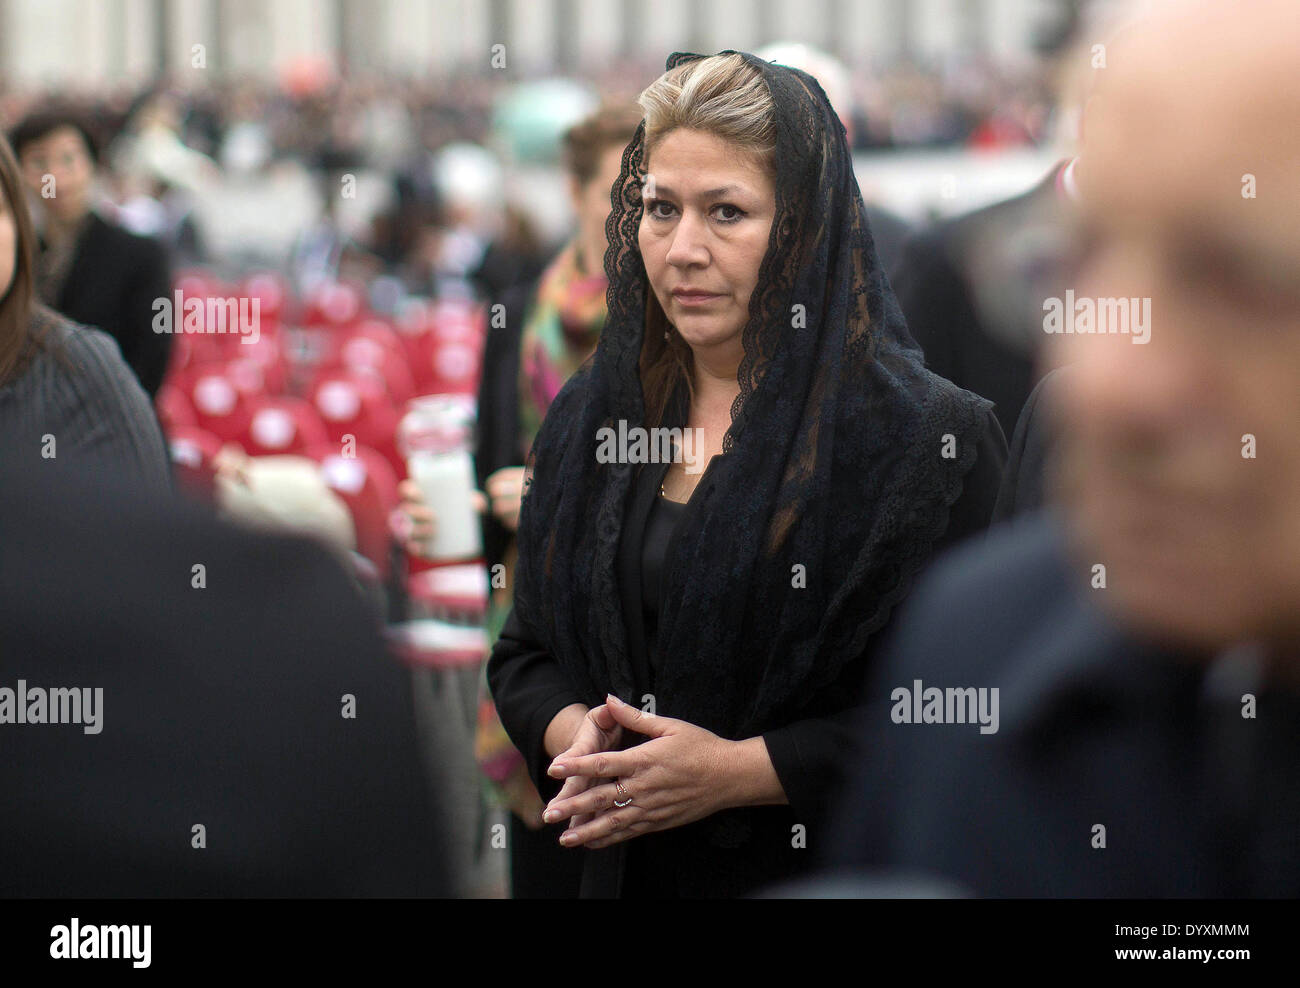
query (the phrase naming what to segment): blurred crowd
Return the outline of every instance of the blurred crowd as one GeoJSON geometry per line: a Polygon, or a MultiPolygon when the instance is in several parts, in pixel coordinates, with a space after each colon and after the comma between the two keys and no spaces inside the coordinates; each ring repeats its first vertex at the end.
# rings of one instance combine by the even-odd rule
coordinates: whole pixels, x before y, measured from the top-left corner
{"type": "MultiPolygon", "coordinates": [[[[557,166],[557,131],[595,97],[614,102],[635,97],[634,79],[653,77],[660,67],[600,72],[580,83],[517,81],[500,74],[418,78],[374,74],[339,76],[329,65],[307,62],[275,79],[220,78],[200,88],[160,83],[93,92],[3,89],[0,93],[0,125],[9,128],[34,107],[58,105],[84,120],[90,135],[103,150],[102,192],[132,230],[169,238],[180,264],[208,263],[227,268],[239,259],[214,250],[193,210],[195,197],[220,197],[223,184],[249,184],[283,169],[303,170],[322,193],[312,212],[329,219],[341,175],[365,173],[381,186],[359,221],[350,223],[350,257],[364,273],[396,275],[414,290],[426,289],[437,231],[451,225],[449,191],[440,184],[434,158],[446,147],[468,145],[489,149],[496,162],[488,167],[557,166]]],[[[900,59],[869,71],[843,69],[856,150],[1041,146],[1053,136],[1052,78],[1042,61],[1012,68],[983,57],[949,57],[928,62],[900,59]]],[[[558,245],[556,223],[529,211],[529,205],[506,201],[504,223],[513,246],[531,256],[558,245]]]]}

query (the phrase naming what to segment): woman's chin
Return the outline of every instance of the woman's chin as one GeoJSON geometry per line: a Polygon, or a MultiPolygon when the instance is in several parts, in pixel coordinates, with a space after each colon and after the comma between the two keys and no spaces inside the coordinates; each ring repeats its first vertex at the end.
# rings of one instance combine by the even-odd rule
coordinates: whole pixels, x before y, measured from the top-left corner
{"type": "Polygon", "coordinates": [[[688,313],[677,318],[673,324],[684,341],[694,349],[711,349],[728,344],[739,336],[742,327],[737,327],[731,319],[725,321],[715,316],[688,313]]]}

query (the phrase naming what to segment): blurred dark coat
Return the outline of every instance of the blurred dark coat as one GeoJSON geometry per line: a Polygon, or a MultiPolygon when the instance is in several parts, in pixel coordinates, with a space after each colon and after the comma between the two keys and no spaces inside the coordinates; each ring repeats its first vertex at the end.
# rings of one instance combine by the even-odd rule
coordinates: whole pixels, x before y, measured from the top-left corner
{"type": "Polygon", "coordinates": [[[1098,610],[1087,595],[1088,568],[1066,561],[1058,519],[1042,515],[993,532],[987,540],[953,553],[917,590],[899,617],[897,637],[880,657],[859,739],[862,757],[833,824],[826,864],[877,878],[953,882],[975,895],[1001,897],[1294,897],[1300,888],[1300,694],[1259,680],[1248,663],[1230,655],[1211,665],[1134,641],[1098,610]],[[894,723],[892,689],[923,687],[1000,689],[998,732],[982,734],[978,725],[894,723]],[[1242,717],[1245,692],[1257,696],[1256,718],[1242,717]]]}
{"type": "Polygon", "coordinates": [[[449,894],[442,828],[418,748],[409,673],[390,658],[356,585],[329,551],[305,539],[254,534],[219,523],[188,504],[141,496],[140,486],[101,468],[91,475],[18,468],[3,454],[0,470],[0,688],[102,688],[101,732],[87,735],[78,724],[4,724],[0,782],[7,806],[0,818],[0,896],[117,897],[196,897],[433,896],[449,894]],[[192,847],[195,825],[206,827],[206,848],[192,847]],[[355,697],[355,718],[343,716],[346,695],[355,697]],[[194,584],[198,565],[205,567],[205,587],[194,584]]]}
{"type": "Polygon", "coordinates": [[[1060,165],[1030,192],[949,220],[912,237],[903,243],[897,263],[890,268],[890,280],[912,335],[923,348],[928,369],[991,401],[1004,433],[1011,436],[1024,403],[1038,377],[1034,361],[1045,336],[1042,323],[1044,297],[1064,294],[1053,284],[1066,237],[1057,182],[1060,165]]]}
{"type": "Polygon", "coordinates": [[[160,242],[125,231],[92,211],[56,299],[47,300],[51,306],[78,323],[101,329],[116,339],[126,361],[151,399],[155,396],[166,372],[173,337],[153,332],[154,302],[158,298],[172,299],[171,273],[166,253],[160,242]]]}
{"type": "Polygon", "coordinates": [[[993,521],[1005,521],[1045,506],[1048,500],[1048,462],[1057,442],[1058,424],[1050,408],[1058,401],[1069,367],[1053,369],[1040,380],[1026,401],[1011,439],[1003,481],[993,513],[993,521]]]}

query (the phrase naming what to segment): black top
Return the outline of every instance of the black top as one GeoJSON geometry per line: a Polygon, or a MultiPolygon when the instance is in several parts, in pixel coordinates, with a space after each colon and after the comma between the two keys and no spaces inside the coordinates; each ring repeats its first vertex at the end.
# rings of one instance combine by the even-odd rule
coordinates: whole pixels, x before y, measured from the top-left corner
{"type": "Polygon", "coordinates": [[[686,503],[673,501],[661,495],[656,498],[647,521],[642,552],[642,602],[651,671],[658,668],[657,634],[661,599],[661,591],[669,549],[675,532],[686,507],[686,503]]]}

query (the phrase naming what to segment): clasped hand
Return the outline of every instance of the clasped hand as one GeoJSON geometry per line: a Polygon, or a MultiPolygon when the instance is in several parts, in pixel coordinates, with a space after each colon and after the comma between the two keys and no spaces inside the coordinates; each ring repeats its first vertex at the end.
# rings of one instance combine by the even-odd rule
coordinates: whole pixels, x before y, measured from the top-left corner
{"type": "Polygon", "coordinates": [[[678,827],[713,814],[729,805],[729,760],[735,743],[684,721],[647,713],[610,695],[604,704],[591,709],[578,728],[568,748],[556,757],[547,772],[551,777],[566,780],[558,795],[547,805],[542,818],[549,823],[571,818],[559,842],[566,847],[602,848],[645,833],[678,827]],[[626,731],[647,736],[650,740],[625,750],[618,750],[626,731]],[[631,798],[631,803],[618,808],[613,803],[631,798]]]}

